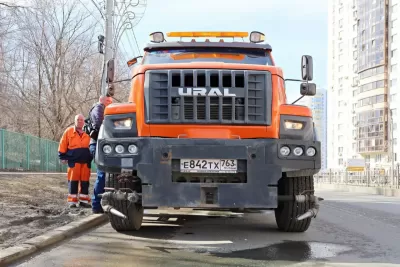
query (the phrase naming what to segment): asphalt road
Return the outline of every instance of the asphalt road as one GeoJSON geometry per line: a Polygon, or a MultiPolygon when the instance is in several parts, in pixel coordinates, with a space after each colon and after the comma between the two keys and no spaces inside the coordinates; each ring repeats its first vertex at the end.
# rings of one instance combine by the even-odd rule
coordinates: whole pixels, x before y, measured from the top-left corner
{"type": "Polygon", "coordinates": [[[400,266],[400,198],[334,192],[319,190],[318,195],[324,197],[318,217],[314,219],[307,233],[282,233],[277,231],[273,213],[224,216],[213,217],[189,215],[184,216],[173,215],[169,217],[154,215],[146,218],[146,222],[139,232],[125,234],[115,232],[108,224],[70,240],[35,257],[19,265],[28,267],[67,266],[169,266],[177,267],[186,266],[347,266],[400,266]]]}

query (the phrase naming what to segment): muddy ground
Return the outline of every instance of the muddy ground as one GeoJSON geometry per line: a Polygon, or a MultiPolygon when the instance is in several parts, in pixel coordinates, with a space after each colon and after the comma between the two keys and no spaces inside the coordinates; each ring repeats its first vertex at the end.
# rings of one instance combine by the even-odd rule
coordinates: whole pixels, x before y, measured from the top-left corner
{"type": "MultiPolygon", "coordinates": [[[[17,244],[31,238],[42,234],[50,230],[64,225],[72,221],[91,214],[91,208],[78,208],[74,210],[69,209],[67,203],[67,198],[68,186],[66,174],[52,174],[46,175],[17,173],[19,174],[0,174],[0,250],[17,244]]],[[[91,176],[89,193],[92,194],[95,179],[95,175],[91,176]]]]}

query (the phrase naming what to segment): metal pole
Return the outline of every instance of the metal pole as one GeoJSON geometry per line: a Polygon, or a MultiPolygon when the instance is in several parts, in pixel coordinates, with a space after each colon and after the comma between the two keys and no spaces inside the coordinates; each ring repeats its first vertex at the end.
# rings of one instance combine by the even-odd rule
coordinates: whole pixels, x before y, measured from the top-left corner
{"type": "Polygon", "coordinates": [[[5,129],[1,129],[1,137],[2,153],[2,169],[6,169],[6,157],[5,146],[6,148],[5,143],[5,133],[6,133],[5,129]]]}
{"type": "Polygon", "coordinates": [[[102,95],[106,95],[107,91],[107,87],[106,78],[107,67],[106,65],[108,60],[112,58],[113,52],[113,22],[114,4],[114,0],[106,0],[106,4],[105,25],[105,51],[103,65],[103,76],[101,88],[101,93],[102,95]]]}
{"type": "Polygon", "coordinates": [[[395,185],[394,184],[394,138],[393,123],[393,119],[392,110],[393,109],[389,108],[390,114],[390,119],[391,137],[391,174],[390,172],[391,186],[395,185]]]}

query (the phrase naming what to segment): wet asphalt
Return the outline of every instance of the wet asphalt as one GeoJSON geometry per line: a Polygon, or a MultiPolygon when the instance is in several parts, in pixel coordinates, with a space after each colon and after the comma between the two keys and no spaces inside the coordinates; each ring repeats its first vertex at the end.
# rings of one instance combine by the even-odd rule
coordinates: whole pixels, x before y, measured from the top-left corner
{"type": "Polygon", "coordinates": [[[69,240],[34,257],[16,266],[36,267],[61,266],[168,266],[176,267],[191,266],[323,266],[400,266],[400,198],[318,190],[318,195],[324,198],[317,218],[313,220],[308,231],[304,233],[282,233],[277,231],[273,213],[231,214],[224,213],[211,215],[206,212],[196,212],[199,214],[182,215],[183,211],[177,212],[171,209],[169,216],[154,210],[149,211],[140,232],[117,233],[107,224],[69,240]]]}

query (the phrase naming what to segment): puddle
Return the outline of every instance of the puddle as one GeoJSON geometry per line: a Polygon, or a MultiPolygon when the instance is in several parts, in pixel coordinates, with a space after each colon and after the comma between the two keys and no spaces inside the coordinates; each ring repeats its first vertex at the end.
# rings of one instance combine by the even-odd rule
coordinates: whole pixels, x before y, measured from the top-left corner
{"type": "Polygon", "coordinates": [[[295,241],[286,241],[284,242],[275,244],[265,247],[237,251],[233,251],[229,253],[212,253],[211,255],[223,258],[237,258],[253,260],[278,260],[297,261],[318,260],[335,257],[341,254],[352,250],[350,247],[342,245],[330,243],[295,241]]]}

